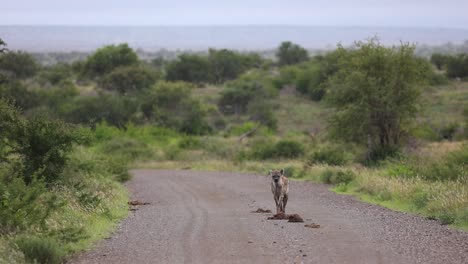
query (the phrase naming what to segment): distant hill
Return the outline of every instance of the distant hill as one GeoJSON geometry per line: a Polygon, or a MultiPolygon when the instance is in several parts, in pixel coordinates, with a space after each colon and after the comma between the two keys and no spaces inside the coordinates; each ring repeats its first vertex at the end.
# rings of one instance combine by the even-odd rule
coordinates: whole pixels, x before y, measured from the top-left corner
{"type": "Polygon", "coordinates": [[[260,50],[271,49],[277,46],[281,41],[288,40],[298,43],[310,49],[324,49],[334,47],[338,42],[349,44],[356,40],[362,40],[377,35],[386,44],[391,44],[406,41],[429,45],[440,45],[449,42],[456,44],[468,39],[468,29],[426,28],[336,27],[301,26],[282,26],[278,25],[268,26],[155,26],[13,26],[1,25],[0,30],[0,35],[8,44],[10,49],[17,49],[35,52],[42,52],[59,51],[63,52],[76,51],[91,51],[103,45],[116,43],[127,42],[134,48],[152,51],[163,49],[205,50],[210,47],[219,48],[229,48],[241,50],[260,50]]]}

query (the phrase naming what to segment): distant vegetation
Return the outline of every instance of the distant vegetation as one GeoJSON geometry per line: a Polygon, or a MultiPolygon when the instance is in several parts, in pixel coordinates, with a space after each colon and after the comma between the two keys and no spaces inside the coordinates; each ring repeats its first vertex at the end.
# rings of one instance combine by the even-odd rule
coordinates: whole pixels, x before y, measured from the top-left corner
{"type": "Polygon", "coordinates": [[[4,42],[0,40],[0,234],[0,260],[9,262],[34,261],[41,263],[59,263],[69,254],[83,249],[106,234],[114,222],[126,215],[126,193],[120,183],[130,178],[126,167],[183,168],[264,172],[271,167],[283,166],[290,177],[336,184],[335,190],[360,195],[364,199],[402,210],[415,212],[466,228],[468,224],[466,187],[468,183],[466,172],[468,124],[467,54],[433,54],[430,59],[416,56],[415,46],[404,43],[393,47],[382,46],[376,38],[347,47],[341,47],[314,57],[296,43],[284,42],[277,47],[275,61],[255,53],[243,53],[229,49],[209,50],[204,53],[185,53],[169,60],[163,57],[142,60],[133,49],[125,44],[102,47],[82,60],[44,66],[28,53],[8,51],[4,42]]]}

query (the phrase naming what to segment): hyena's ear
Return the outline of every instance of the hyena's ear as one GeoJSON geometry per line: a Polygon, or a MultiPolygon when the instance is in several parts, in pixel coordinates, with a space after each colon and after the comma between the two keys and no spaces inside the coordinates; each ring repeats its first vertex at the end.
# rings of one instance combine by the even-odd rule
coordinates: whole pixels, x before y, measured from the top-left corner
{"type": "Polygon", "coordinates": [[[280,172],[281,175],[285,174],[284,173],[284,169],[281,169],[280,172]]]}

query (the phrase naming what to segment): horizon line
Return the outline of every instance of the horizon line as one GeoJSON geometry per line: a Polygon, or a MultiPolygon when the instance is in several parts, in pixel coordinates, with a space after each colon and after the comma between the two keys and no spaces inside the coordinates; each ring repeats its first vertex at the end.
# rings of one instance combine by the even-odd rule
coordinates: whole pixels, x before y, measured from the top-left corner
{"type": "Polygon", "coordinates": [[[468,27],[458,27],[436,26],[414,26],[380,25],[371,26],[369,25],[325,25],[291,24],[158,24],[140,24],[142,25],[134,24],[64,24],[0,24],[1,27],[11,26],[12,27],[311,27],[334,28],[375,28],[416,29],[443,29],[464,30],[468,31],[468,27]]]}

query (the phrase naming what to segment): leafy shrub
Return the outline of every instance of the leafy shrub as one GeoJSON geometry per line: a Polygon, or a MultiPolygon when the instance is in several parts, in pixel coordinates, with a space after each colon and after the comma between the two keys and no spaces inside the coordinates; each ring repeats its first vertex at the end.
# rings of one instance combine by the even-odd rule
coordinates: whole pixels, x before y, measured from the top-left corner
{"type": "Polygon", "coordinates": [[[121,156],[129,159],[130,160],[134,160],[138,158],[149,157],[151,156],[151,152],[148,146],[144,143],[134,139],[128,138],[123,138],[115,138],[103,143],[102,148],[103,152],[113,155],[121,156]]]}
{"type": "Polygon", "coordinates": [[[295,64],[308,60],[309,58],[307,50],[297,44],[295,44],[289,41],[286,41],[281,43],[276,54],[280,66],[287,65],[295,64]]]}
{"type": "Polygon", "coordinates": [[[257,72],[250,74],[246,74],[235,80],[227,82],[221,94],[221,96],[218,102],[218,106],[223,113],[228,114],[243,114],[247,112],[248,106],[251,102],[257,102],[270,99],[276,96],[278,92],[273,86],[271,80],[265,78],[263,72],[257,72]]]}
{"type": "Polygon", "coordinates": [[[159,77],[157,73],[151,71],[147,68],[140,66],[127,66],[121,67],[115,69],[111,72],[103,77],[99,82],[101,87],[107,90],[119,92],[121,94],[125,94],[140,91],[148,88],[153,84],[154,84],[159,77]]]}
{"type": "Polygon", "coordinates": [[[256,100],[248,104],[248,110],[247,110],[250,116],[250,119],[254,121],[259,122],[265,126],[273,130],[277,130],[277,120],[274,114],[275,104],[274,105],[271,101],[265,100],[256,100]]]}
{"type": "Polygon", "coordinates": [[[45,179],[46,183],[52,183],[58,179],[68,158],[68,154],[71,150],[74,143],[80,143],[85,141],[84,134],[82,134],[72,126],[61,121],[49,120],[43,117],[37,117],[27,120],[20,116],[16,109],[0,100],[0,117],[1,123],[0,138],[9,148],[8,155],[0,158],[7,160],[15,159],[19,158],[22,163],[20,168],[26,184],[32,183],[33,177],[37,177],[45,179]]]}
{"type": "Polygon", "coordinates": [[[304,153],[304,149],[302,145],[299,142],[287,140],[282,140],[278,142],[277,142],[275,146],[276,155],[277,157],[292,158],[296,158],[303,155],[304,153]]]}
{"type": "Polygon", "coordinates": [[[255,159],[263,159],[282,158],[286,158],[290,159],[292,158],[296,158],[304,154],[304,150],[303,146],[299,143],[295,141],[287,140],[282,140],[274,144],[270,142],[266,141],[259,141],[255,142],[251,148],[250,156],[255,159]]]}
{"type": "Polygon", "coordinates": [[[33,57],[29,54],[24,52],[19,51],[17,52],[9,52],[2,54],[0,52],[0,72],[5,72],[8,74],[13,76],[13,78],[23,79],[34,76],[38,70],[39,66],[33,57]]]}
{"type": "Polygon", "coordinates": [[[48,192],[44,181],[33,179],[27,185],[24,181],[22,175],[16,175],[11,171],[0,171],[0,233],[11,233],[17,231],[25,230],[34,228],[38,230],[44,229],[45,221],[52,211],[58,208],[61,204],[60,200],[52,193],[48,192]]]}
{"type": "Polygon", "coordinates": [[[0,97],[10,101],[17,107],[21,109],[26,110],[36,107],[41,104],[41,98],[37,92],[28,90],[27,87],[20,82],[16,81],[11,81],[0,85],[0,97]]]}
{"type": "Polygon", "coordinates": [[[138,58],[136,53],[126,44],[120,44],[118,45],[112,45],[106,46],[97,50],[96,52],[89,56],[82,67],[84,75],[88,76],[92,78],[98,77],[108,73],[115,69],[119,67],[133,65],[138,63],[138,58]]]}
{"type": "Polygon", "coordinates": [[[195,137],[183,137],[178,143],[178,147],[182,149],[197,149],[201,147],[201,144],[200,139],[199,139],[195,137]]]}
{"type": "Polygon", "coordinates": [[[439,132],[439,140],[451,140],[453,139],[455,134],[460,126],[457,122],[452,122],[442,127],[439,132]]]}
{"type": "Polygon", "coordinates": [[[352,181],[355,177],[354,173],[350,171],[340,171],[342,170],[336,171],[328,169],[322,172],[320,176],[320,180],[324,183],[329,184],[341,184],[339,183],[347,184],[352,181]]]}
{"type": "Polygon", "coordinates": [[[448,57],[447,62],[447,66],[446,73],[449,78],[463,78],[468,76],[468,54],[464,53],[448,57]]]}
{"type": "Polygon", "coordinates": [[[57,242],[49,238],[36,236],[19,236],[15,241],[21,251],[24,253],[26,260],[32,263],[51,264],[60,264],[64,255],[63,249],[61,249],[57,242]]]}
{"type": "Polygon", "coordinates": [[[147,119],[152,121],[157,125],[177,130],[183,133],[200,135],[210,133],[211,129],[206,118],[207,112],[205,108],[199,100],[192,97],[191,90],[191,85],[180,82],[175,83],[165,82],[158,82],[145,96],[144,101],[141,106],[143,114],[147,119]]]}
{"type": "Polygon", "coordinates": [[[122,128],[134,118],[137,111],[139,102],[134,98],[101,94],[96,97],[80,97],[65,104],[60,111],[59,115],[69,122],[79,124],[85,124],[93,126],[96,124],[104,121],[116,127],[122,128]]]}
{"type": "Polygon", "coordinates": [[[17,135],[18,143],[15,147],[15,152],[21,156],[25,162],[25,166],[24,175],[26,183],[31,182],[33,174],[37,174],[40,177],[45,179],[47,183],[52,183],[58,179],[68,158],[68,154],[71,150],[74,143],[80,143],[85,140],[72,126],[61,121],[54,121],[39,117],[27,121],[23,134],[17,135]]]}
{"type": "Polygon", "coordinates": [[[199,84],[204,83],[208,83],[212,79],[209,62],[207,58],[203,56],[187,54],[183,54],[178,57],[178,60],[172,62],[167,65],[166,72],[166,77],[168,81],[182,81],[194,83],[199,84]]]}
{"type": "Polygon", "coordinates": [[[244,134],[248,132],[253,130],[258,124],[257,124],[254,122],[248,121],[250,122],[246,122],[241,125],[236,125],[231,127],[229,131],[230,135],[239,136],[244,134]]]}
{"type": "Polygon", "coordinates": [[[348,161],[347,154],[345,150],[342,148],[335,146],[328,146],[313,152],[308,158],[307,162],[309,165],[316,164],[322,164],[335,165],[339,166],[344,165],[349,162],[348,161]]]}
{"type": "Polygon", "coordinates": [[[44,69],[40,72],[37,78],[42,85],[50,84],[51,85],[57,85],[62,82],[69,80],[72,75],[72,70],[70,66],[71,65],[60,63],[57,64],[52,66],[44,69]]]}

